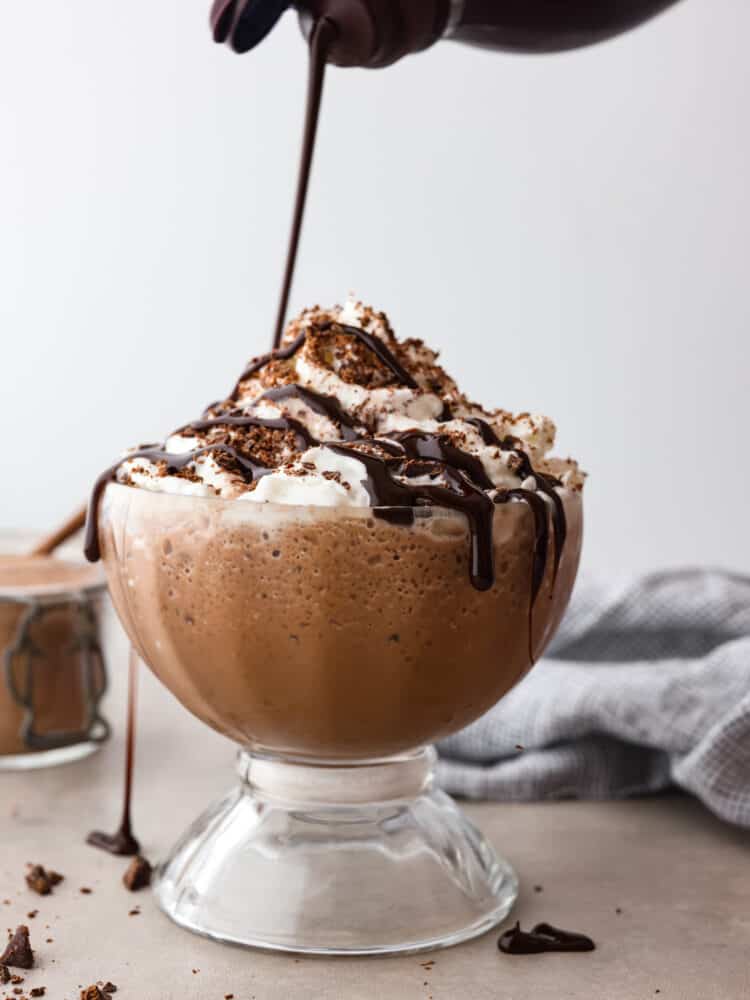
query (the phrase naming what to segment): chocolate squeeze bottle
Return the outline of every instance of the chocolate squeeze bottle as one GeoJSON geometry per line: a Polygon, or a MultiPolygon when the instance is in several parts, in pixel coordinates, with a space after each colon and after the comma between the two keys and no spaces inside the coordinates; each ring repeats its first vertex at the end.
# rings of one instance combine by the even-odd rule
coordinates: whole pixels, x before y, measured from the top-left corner
{"type": "Polygon", "coordinates": [[[328,61],[341,66],[379,67],[389,65],[409,53],[420,51],[445,38],[493,49],[520,52],[553,52],[585,46],[627,31],[671,6],[677,0],[302,0],[296,4],[284,0],[215,0],[211,18],[215,41],[227,41],[236,52],[246,52],[260,42],[290,6],[298,11],[304,33],[309,36],[312,24],[324,17],[334,23],[338,35],[328,54],[328,61]]]}
{"type": "Polygon", "coordinates": [[[313,154],[326,64],[375,68],[389,65],[406,55],[426,49],[444,37],[497,50],[524,52],[552,52],[584,46],[624,32],[671,6],[677,0],[297,0],[214,0],[210,19],[215,42],[226,42],[239,54],[257,46],[289,7],[295,7],[310,48],[307,106],[296,198],[272,345],[276,350],[280,345],[297,256],[313,154]]]}

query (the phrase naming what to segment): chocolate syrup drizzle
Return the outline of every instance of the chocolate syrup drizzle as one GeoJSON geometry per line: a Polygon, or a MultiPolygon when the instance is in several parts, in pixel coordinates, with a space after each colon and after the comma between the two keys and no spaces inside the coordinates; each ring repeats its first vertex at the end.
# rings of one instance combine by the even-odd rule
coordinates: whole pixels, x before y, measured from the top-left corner
{"type": "Polygon", "coordinates": [[[410,460],[404,448],[402,458],[389,457],[385,459],[362,450],[353,445],[328,443],[328,447],[337,453],[354,457],[364,465],[367,475],[365,487],[370,495],[374,507],[415,507],[421,501],[460,511],[467,517],[471,538],[470,578],[473,586],[481,591],[490,589],[494,583],[494,548],[492,539],[493,503],[483,489],[474,484],[463,470],[434,460],[410,460]],[[393,477],[398,476],[406,477],[432,475],[446,479],[450,485],[405,483],[393,477]]]}
{"type": "MultiPolygon", "coordinates": [[[[555,544],[553,566],[553,586],[556,579],[567,534],[567,523],[562,499],[555,488],[561,485],[559,479],[534,470],[528,456],[520,447],[520,441],[510,435],[501,440],[489,423],[481,418],[473,417],[465,420],[476,427],[485,445],[498,447],[500,450],[513,452],[518,461],[517,472],[520,478],[534,477],[538,491],[546,496],[551,502],[555,544]]],[[[528,502],[528,496],[534,494],[524,490],[508,490],[510,499],[519,498],[528,502]]],[[[545,572],[542,566],[542,578],[545,572]]],[[[546,525],[546,511],[544,518],[546,525]]],[[[506,501],[496,500],[501,503],[506,501]]]]}
{"type": "Polygon", "coordinates": [[[498,941],[498,949],[507,954],[524,955],[551,952],[585,952],[595,950],[595,942],[585,934],[563,930],[547,923],[537,923],[529,933],[522,930],[518,921],[515,926],[502,934],[498,941]]]}
{"type": "MultiPolygon", "coordinates": [[[[377,511],[375,515],[406,524],[414,517],[406,511],[420,505],[436,505],[459,511],[467,517],[471,539],[470,579],[475,589],[489,590],[495,582],[492,531],[494,505],[522,502],[532,511],[534,532],[530,604],[530,615],[542,585],[546,571],[549,536],[548,506],[544,498],[550,500],[554,538],[553,587],[557,574],[566,536],[566,521],[563,503],[555,488],[560,483],[554,477],[535,471],[519,440],[509,435],[501,440],[488,422],[475,416],[466,420],[476,428],[485,444],[514,454],[519,478],[534,477],[538,491],[521,488],[497,490],[494,501],[486,494],[494,487],[479,458],[455,446],[449,435],[414,429],[392,434],[387,438],[371,438],[335,398],[294,383],[268,389],[257,399],[278,402],[297,397],[311,409],[326,416],[339,427],[340,441],[319,442],[300,421],[287,417],[261,418],[237,410],[192,422],[180,430],[199,433],[218,427],[259,427],[293,432],[299,451],[324,443],[335,452],[352,456],[364,466],[367,477],[365,484],[375,508],[399,508],[401,513],[377,511]],[[431,483],[413,483],[408,480],[425,475],[436,480],[431,483]],[[367,449],[367,443],[379,447],[381,455],[367,449]]],[[[247,484],[274,470],[244,451],[220,441],[182,453],[171,453],[161,446],[147,445],[126,457],[164,464],[166,474],[180,471],[202,455],[217,451],[231,456],[247,484]]],[[[357,339],[385,365],[402,385],[416,389],[416,382],[379,338],[357,327],[326,321],[316,329],[339,331],[357,339]]],[[[100,498],[107,484],[115,479],[120,463],[106,470],[94,484],[86,527],[85,554],[92,562],[100,558],[97,517],[100,498]]],[[[242,382],[273,360],[291,358],[305,342],[309,331],[303,330],[292,342],[252,361],[236,385],[229,399],[236,403],[242,382]]],[[[447,404],[443,409],[447,420],[453,417],[447,404]]]]}
{"type": "MultiPolygon", "coordinates": [[[[226,443],[217,442],[182,453],[174,453],[164,450],[162,446],[149,446],[136,450],[103,472],[97,479],[94,485],[88,507],[84,543],[84,553],[88,561],[95,562],[99,560],[101,555],[99,542],[98,513],[100,499],[107,485],[116,480],[116,473],[123,461],[141,458],[153,463],[166,462],[166,473],[170,474],[184,469],[197,458],[207,453],[220,452],[228,455],[236,461],[245,481],[249,483],[273,470],[252,459],[226,443]]],[[[217,422],[226,422],[226,417],[217,422]]],[[[292,422],[284,420],[285,425],[292,422]]],[[[259,418],[252,418],[256,423],[259,418]]]]}
{"type": "MultiPolygon", "coordinates": [[[[400,384],[412,389],[417,389],[418,385],[385,344],[377,337],[360,328],[349,325],[327,321],[314,327],[317,331],[324,332],[331,330],[343,332],[353,337],[366,346],[391,372],[400,384]]],[[[287,360],[293,356],[306,341],[309,330],[304,330],[287,345],[275,348],[270,352],[252,360],[235,385],[229,398],[233,401],[237,400],[243,382],[271,362],[277,360],[287,360]]]]}
{"type": "Polygon", "coordinates": [[[241,375],[228,399],[233,401],[237,400],[243,382],[264,367],[270,362],[276,360],[289,360],[306,341],[308,331],[304,330],[287,345],[280,347],[275,347],[272,351],[253,359],[241,375]]]}
{"type": "Polygon", "coordinates": [[[326,417],[339,426],[342,439],[346,441],[354,440],[362,436],[357,423],[343,408],[335,397],[318,393],[306,387],[296,384],[290,384],[267,390],[259,398],[257,402],[265,400],[280,402],[290,398],[300,399],[311,410],[326,417]]]}

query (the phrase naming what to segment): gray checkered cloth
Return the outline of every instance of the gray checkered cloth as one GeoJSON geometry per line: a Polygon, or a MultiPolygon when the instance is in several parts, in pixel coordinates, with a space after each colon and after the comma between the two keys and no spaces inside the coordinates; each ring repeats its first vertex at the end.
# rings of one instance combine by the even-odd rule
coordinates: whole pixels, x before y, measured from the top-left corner
{"type": "Polygon", "coordinates": [[[721,572],[686,570],[630,579],[625,581],[582,580],[577,587],[567,615],[547,654],[528,676],[482,719],[440,744],[439,780],[448,792],[475,799],[522,800],[573,797],[597,799],[650,793],[675,784],[699,797],[715,814],[733,823],[750,828],[750,579],[721,572]]]}

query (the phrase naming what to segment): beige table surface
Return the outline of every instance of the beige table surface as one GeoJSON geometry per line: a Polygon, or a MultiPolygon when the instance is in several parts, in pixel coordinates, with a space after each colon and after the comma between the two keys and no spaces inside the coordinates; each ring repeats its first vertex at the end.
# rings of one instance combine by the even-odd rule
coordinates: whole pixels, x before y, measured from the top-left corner
{"type": "MultiPolygon", "coordinates": [[[[0,910],[6,927],[28,922],[39,966],[26,976],[25,989],[44,984],[49,1000],[78,1000],[79,986],[107,978],[118,985],[121,1000],[220,1000],[230,993],[238,1000],[383,998],[387,1000],[646,1000],[736,1000],[750,996],[750,836],[717,822],[697,803],[677,795],[630,802],[469,805],[468,814],[516,865],[523,887],[514,915],[527,925],[542,919],[592,934],[599,946],[593,954],[510,957],[497,952],[496,931],[472,943],[431,955],[436,964],[426,973],[424,955],[393,959],[300,959],[253,952],[212,943],[175,927],[157,910],[150,893],[128,894],[119,880],[126,863],[84,845],[84,835],[92,827],[115,828],[119,807],[124,705],[125,652],[116,638],[110,664],[114,677],[107,710],[116,727],[115,739],[96,756],[74,765],[27,774],[0,774],[0,910]],[[67,877],[51,897],[42,898],[27,891],[22,876],[27,860],[58,868],[67,877]],[[40,911],[34,920],[25,917],[32,908],[40,911]],[[137,903],[141,915],[127,915],[137,903]]],[[[144,670],[142,687],[135,809],[137,831],[150,858],[158,857],[211,799],[224,792],[233,780],[231,746],[185,713],[144,670]]]]}

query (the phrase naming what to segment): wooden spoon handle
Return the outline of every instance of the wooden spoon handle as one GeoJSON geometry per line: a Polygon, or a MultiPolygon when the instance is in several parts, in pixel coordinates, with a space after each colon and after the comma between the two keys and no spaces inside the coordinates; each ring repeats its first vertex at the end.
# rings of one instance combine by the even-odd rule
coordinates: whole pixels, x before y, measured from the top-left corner
{"type": "Polygon", "coordinates": [[[59,546],[84,526],[86,518],[86,507],[83,506],[73,514],[53,532],[45,537],[35,546],[29,555],[36,556],[48,556],[59,546]]]}

